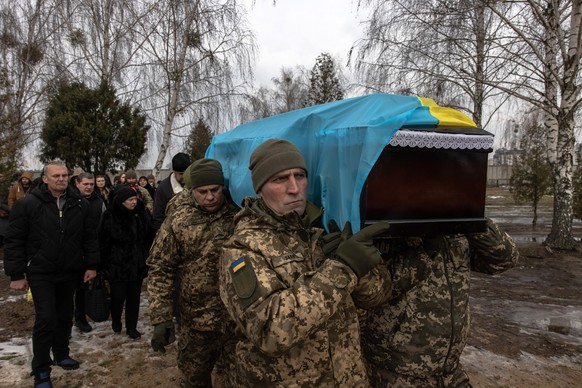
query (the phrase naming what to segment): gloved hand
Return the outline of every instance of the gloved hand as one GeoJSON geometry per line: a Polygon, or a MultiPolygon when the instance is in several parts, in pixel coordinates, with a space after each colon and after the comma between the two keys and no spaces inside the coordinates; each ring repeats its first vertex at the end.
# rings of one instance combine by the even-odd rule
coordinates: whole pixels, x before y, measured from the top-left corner
{"type": "Polygon", "coordinates": [[[170,344],[175,341],[175,331],[174,324],[171,320],[166,322],[155,325],[153,335],[151,341],[151,346],[154,351],[158,351],[165,354],[165,348],[163,347],[170,344]]]}
{"type": "Polygon", "coordinates": [[[340,242],[336,254],[340,260],[351,268],[359,278],[367,274],[374,267],[381,262],[381,255],[377,248],[373,245],[373,238],[384,234],[390,227],[388,222],[384,221],[367,227],[363,229],[345,241],[340,242]]]}
{"type": "Polygon", "coordinates": [[[324,254],[326,257],[334,255],[338,247],[341,242],[346,240],[352,236],[351,224],[348,220],[344,226],[343,231],[340,231],[339,227],[336,222],[333,218],[328,225],[329,233],[322,237],[323,245],[322,247],[324,254]]]}

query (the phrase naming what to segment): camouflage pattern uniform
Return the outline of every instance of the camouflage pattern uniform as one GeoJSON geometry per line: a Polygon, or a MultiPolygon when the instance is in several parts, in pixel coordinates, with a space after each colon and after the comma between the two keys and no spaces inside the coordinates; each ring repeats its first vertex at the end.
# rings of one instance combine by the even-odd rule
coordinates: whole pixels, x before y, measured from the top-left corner
{"type": "MultiPolygon", "coordinates": [[[[282,216],[276,215],[266,207],[261,199],[247,197],[244,208],[235,217],[235,231],[231,239],[225,244],[220,269],[220,291],[222,299],[243,335],[236,347],[236,386],[243,387],[267,386],[272,387],[369,387],[360,346],[358,315],[356,305],[360,292],[366,305],[373,305],[376,299],[366,290],[360,289],[352,294],[358,282],[356,275],[349,267],[335,260],[324,260],[320,237],[324,229],[313,227],[323,212],[309,202],[303,219],[294,212],[282,216]]],[[[363,278],[379,295],[377,304],[384,301],[386,292],[382,294],[385,278],[375,269],[363,278]]]]}
{"type": "Polygon", "coordinates": [[[186,189],[178,193],[173,196],[167,203],[165,213],[166,217],[172,214],[175,210],[180,208],[183,204],[188,204],[191,202],[192,194],[190,190],[186,189]]]}
{"type": "Polygon", "coordinates": [[[234,205],[227,203],[216,213],[205,212],[196,203],[189,190],[174,197],[173,207],[159,230],[147,262],[149,267],[148,290],[151,323],[154,325],[172,320],[173,315],[172,306],[174,277],[180,276],[180,305],[182,317],[178,343],[178,366],[184,376],[181,386],[194,387],[208,387],[211,383],[207,380],[222,350],[222,347],[228,336],[224,334],[229,320],[219,296],[218,285],[218,267],[222,244],[231,236],[233,229],[232,219],[238,210],[234,205]]]}
{"type": "Polygon", "coordinates": [[[151,215],[153,212],[153,200],[151,196],[148,191],[144,187],[137,185],[135,187],[136,191],[137,189],[139,199],[141,199],[144,203],[145,206],[149,211],[151,215]]]}
{"type": "Polygon", "coordinates": [[[368,368],[369,376],[373,387],[469,387],[469,380],[459,361],[466,342],[470,324],[469,305],[470,270],[491,274],[500,273],[514,266],[518,259],[518,251],[512,239],[489,220],[487,231],[481,234],[445,236],[428,239],[408,238],[392,240],[384,255],[393,283],[393,291],[388,303],[368,313],[367,321],[362,328],[362,345],[368,368]]]}

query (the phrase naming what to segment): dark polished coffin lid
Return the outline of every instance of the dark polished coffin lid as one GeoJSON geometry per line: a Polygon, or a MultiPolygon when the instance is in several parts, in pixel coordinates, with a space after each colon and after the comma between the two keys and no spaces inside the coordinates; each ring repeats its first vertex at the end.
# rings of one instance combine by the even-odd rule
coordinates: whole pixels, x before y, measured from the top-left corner
{"type": "Polygon", "coordinates": [[[493,135],[481,129],[473,128],[403,128],[396,133],[375,164],[369,175],[361,197],[362,220],[367,225],[383,220],[389,221],[391,226],[387,237],[424,236],[461,233],[466,234],[482,232],[486,230],[485,205],[487,174],[487,159],[493,145],[493,135]]]}

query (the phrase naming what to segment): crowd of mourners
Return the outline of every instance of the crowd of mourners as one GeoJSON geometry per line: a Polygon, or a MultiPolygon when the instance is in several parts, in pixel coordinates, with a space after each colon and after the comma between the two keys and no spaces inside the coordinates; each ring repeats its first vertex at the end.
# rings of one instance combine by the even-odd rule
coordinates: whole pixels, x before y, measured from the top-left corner
{"type": "Polygon", "coordinates": [[[192,162],[187,154],[179,153],[172,157],[172,173],[158,183],[153,175],[139,177],[133,169],[114,176],[69,169],[60,160],[47,163],[38,179],[25,171],[0,200],[0,241],[4,246],[4,269],[13,289],[31,292],[35,307],[31,368],[35,388],[50,388],[52,366],[74,371],[82,364],[70,355],[69,340],[74,328],[83,334],[93,329],[86,314],[84,293],[98,274],[106,279],[110,293],[111,330],[138,341],[143,336],[137,329],[142,288],[147,277],[149,317],[154,332],[149,340],[153,351],[162,352],[177,339],[177,363],[182,387],[471,387],[460,360],[469,330],[469,284],[471,271],[495,274],[515,266],[519,256],[514,241],[489,219],[483,233],[381,239],[391,226],[382,221],[353,233],[351,223],[322,225],[323,210],[307,199],[309,170],[298,147],[286,140],[270,139],[258,146],[250,156],[249,167],[256,196],[245,198],[242,204],[232,203],[220,161],[204,158],[192,162]]]}

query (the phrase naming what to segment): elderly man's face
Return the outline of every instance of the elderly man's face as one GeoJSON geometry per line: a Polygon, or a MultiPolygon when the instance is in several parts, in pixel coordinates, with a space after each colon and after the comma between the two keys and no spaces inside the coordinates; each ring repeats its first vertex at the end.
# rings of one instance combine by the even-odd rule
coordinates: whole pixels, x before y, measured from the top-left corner
{"type": "Polygon", "coordinates": [[[270,178],[261,188],[258,193],[262,198],[267,206],[279,214],[286,214],[294,211],[301,215],[305,212],[307,201],[307,174],[303,169],[297,168],[292,168],[281,171],[270,178]]]}
{"type": "Polygon", "coordinates": [[[66,166],[60,165],[48,165],[45,173],[42,177],[43,182],[47,185],[48,189],[54,194],[60,195],[66,190],[68,183],[68,179],[69,175],[66,166]]]}

